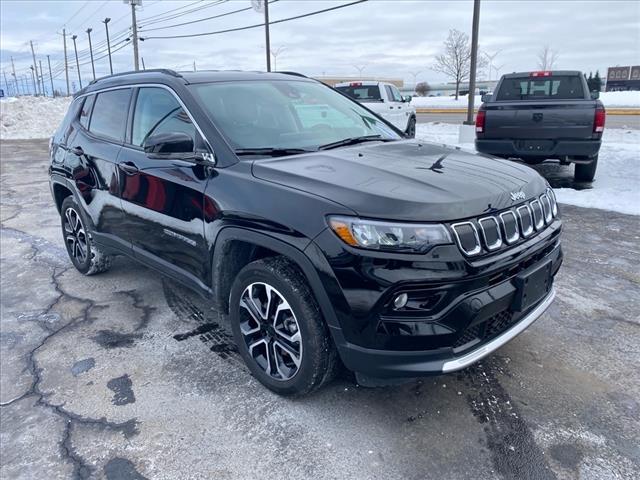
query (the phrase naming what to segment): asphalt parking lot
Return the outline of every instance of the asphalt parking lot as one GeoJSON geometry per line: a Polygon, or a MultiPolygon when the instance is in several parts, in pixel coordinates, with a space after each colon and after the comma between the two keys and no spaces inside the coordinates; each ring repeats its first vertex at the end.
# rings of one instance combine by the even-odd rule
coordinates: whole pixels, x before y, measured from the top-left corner
{"type": "Polygon", "coordinates": [[[273,395],[251,377],[236,354],[222,318],[200,298],[123,258],[106,274],[85,278],[73,269],[62,244],[58,217],[47,184],[46,142],[42,141],[3,141],[1,145],[1,272],[0,478],[38,478],[175,479],[179,478],[448,479],[633,479],[640,469],[640,227],[638,217],[563,205],[565,263],[557,279],[558,297],[548,312],[527,331],[480,364],[455,374],[428,378],[397,387],[370,389],[358,387],[347,373],[312,397],[292,400],[273,395]]]}

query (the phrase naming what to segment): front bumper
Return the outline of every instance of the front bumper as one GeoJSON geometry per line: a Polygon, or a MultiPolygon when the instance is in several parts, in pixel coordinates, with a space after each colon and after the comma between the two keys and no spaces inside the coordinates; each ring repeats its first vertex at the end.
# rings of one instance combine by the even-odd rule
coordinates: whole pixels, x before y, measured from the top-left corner
{"type": "Polygon", "coordinates": [[[591,140],[556,140],[550,143],[545,142],[543,147],[538,148],[535,140],[491,139],[476,139],[475,146],[477,151],[484,153],[502,157],[533,158],[551,158],[580,157],[592,157],[598,154],[601,144],[601,140],[597,139],[591,140]]]}
{"type": "Polygon", "coordinates": [[[333,234],[321,235],[315,240],[330,263],[325,270],[324,285],[336,314],[336,323],[328,323],[343,363],[362,378],[366,376],[376,379],[404,378],[451,372],[465,367],[487,355],[522,332],[546,310],[555,294],[551,283],[563,260],[560,242],[561,222],[557,220],[547,228],[525,242],[504,252],[476,259],[462,259],[456,246],[443,246],[418,259],[403,258],[390,260],[385,254],[371,258],[372,253],[345,249],[333,234]],[[519,278],[543,266],[548,269],[548,286],[535,303],[519,304],[519,278]],[[412,308],[399,312],[392,309],[393,298],[400,292],[408,292],[412,308]]]}

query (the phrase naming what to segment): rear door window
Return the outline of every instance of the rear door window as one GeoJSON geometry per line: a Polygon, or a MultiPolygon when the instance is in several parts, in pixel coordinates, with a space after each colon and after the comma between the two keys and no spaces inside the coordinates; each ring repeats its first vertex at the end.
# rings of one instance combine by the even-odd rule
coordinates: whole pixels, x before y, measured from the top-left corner
{"type": "Polygon", "coordinates": [[[110,139],[118,141],[123,141],[129,108],[129,102],[131,93],[131,89],[118,89],[97,94],[89,127],[89,131],[97,135],[110,139]]]}
{"type": "Polygon", "coordinates": [[[92,95],[85,98],[82,108],[80,112],[80,116],[79,120],[81,125],[86,129],[88,129],[91,112],[95,99],[95,95],[92,95]]]}
{"type": "Polygon", "coordinates": [[[185,133],[191,137],[196,145],[196,129],[190,118],[172,94],[163,88],[151,87],[140,88],[137,98],[132,129],[132,145],[142,146],[148,137],[162,133],[185,133]]]}
{"type": "Polygon", "coordinates": [[[505,78],[500,87],[497,96],[497,101],[516,100],[541,100],[584,99],[584,91],[581,77],[577,75],[553,75],[546,77],[531,77],[505,78]]]}

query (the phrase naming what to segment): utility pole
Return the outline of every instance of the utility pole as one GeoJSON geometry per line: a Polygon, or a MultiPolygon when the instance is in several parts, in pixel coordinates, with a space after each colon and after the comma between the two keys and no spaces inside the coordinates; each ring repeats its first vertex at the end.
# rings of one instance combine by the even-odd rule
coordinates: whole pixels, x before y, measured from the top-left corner
{"type": "Polygon", "coordinates": [[[266,58],[267,72],[271,72],[271,65],[270,58],[271,54],[270,49],[270,36],[269,21],[269,17],[268,8],[269,0],[263,0],[264,5],[265,25],[265,31],[266,53],[266,58]]]}
{"type": "Polygon", "coordinates": [[[108,17],[102,22],[105,24],[106,33],[106,37],[108,50],[109,65],[110,69],[110,74],[113,75],[112,59],[111,54],[109,35],[108,23],[112,20],[108,17]]]}
{"type": "Polygon", "coordinates": [[[139,71],[138,41],[137,23],[136,16],[136,6],[142,5],[142,0],[128,0],[131,6],[132,22],[132,36],[134,56],[134,67],[135,71],[139,71]]]}
{"type": "Polygon", "coordinates": [[[50,57],[51,56],[47,55],[48,69],[49,69],[50,79],[51,85],[52,97],[55,97],[55,89],[54,89],[52,73],[51,68],[50,57]]]}
{"type": "Polygon", "coordinates": [[[69,81],[68,64],[67,54],[66,35],[66,29],[63,28],[63,36],[64,58],[65,72],[66,84],[66,88],[67,96],[71,95],[70,94],[70,85],[69,81]]]}
{"type": "Polygon", "coordinates": [[[20,96],[20,92],[18,80],[15,71],[15,67],[13,57],[11,57],[12,70],[12,74],[15,84],[16,88],[17,96],[20,96]]]}
{"type": "Polygon", "coordinates": [[[44,81],[44,74],[43,72],[41,60],[39,60],[39,69],[40,75],[39,79],[41,86],[43,96],[46,96],[46,91],[44,81]]]}
{"type": "Polygon", "coordinates": [[[34,67],[33,65],[29,67],[31,71],[32,76],[32,80],[35,94],[37,97],[36,79],[34,72],[34,67]]]}
{"type": "Polygon", "coordinates": [[[74,44],[74,48],[76,61],[78,78],[80,86],[80,89],[82,89],[82,83],[80,69],[78,58],[77,47],[76,41],[77,37],[77,35],[73,35],[72,38],[74,44]]]}
{"type": "Polygon", "coordinates": [[[93,80],[95,80],[96,79],[95,72],[94,60],[92,48],[91,37],[92,28],[89,28],[85,31],[88,35],[90,54],[92,69],[93,80]]]}
{"type": "Polygon", "coordinates": [[[193,71],[196,72],[196,63],[194,59],[193,64],[193,71]]]}
{"type": "Polygon", "coordinates": [[[469,88],[467,118],[464,123],[467,125],[474,125],[474,105],[476,80],[478,48],[479,21],[480,7],[480,0],[474,0],[473,20],[472,29],[471,52],[470,67],[469,88]]]}
{"type": "MultiPolygon", "coordinates": [[[[33,45],[33,41],[30,41],[30,43],[32,54],[33,62],[32,75],[34,70],[36,70],[36,75],[37,73],[37,66],[34,49],[33,45]]],[[[40,86],[38,81],[37,85],[34,85],[36,89],[35,95],[37,96],[38,95],[40,91],[40,86]]],[[[37,74],[34,78],[37,80],[37,74]]]]}

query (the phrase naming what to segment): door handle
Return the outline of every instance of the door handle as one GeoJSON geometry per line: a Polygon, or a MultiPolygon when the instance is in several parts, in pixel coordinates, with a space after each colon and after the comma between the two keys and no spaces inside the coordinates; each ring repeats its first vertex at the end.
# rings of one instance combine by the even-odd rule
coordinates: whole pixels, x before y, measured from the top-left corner
{"type": "Polygon", "coordinates": [[[82,147],[78,146],[74,147],[73,147],[70,149],[71,153],[77,156],[83,156],[84,154],[82,147]]]}
{"type": "Polygon", "coordinates": [[[118,166],[124,173],[128,175],[132,175],[138,172],[140,170],[139,169],[134,163],[130,161],[125,161],[127,162],[122,162],[118,164],[118,166]]]}
{"type": "Polygon", "coordinates": [[[391,106],[390,105],[389,109],[393,109],[395,107],[391,106]]]}

